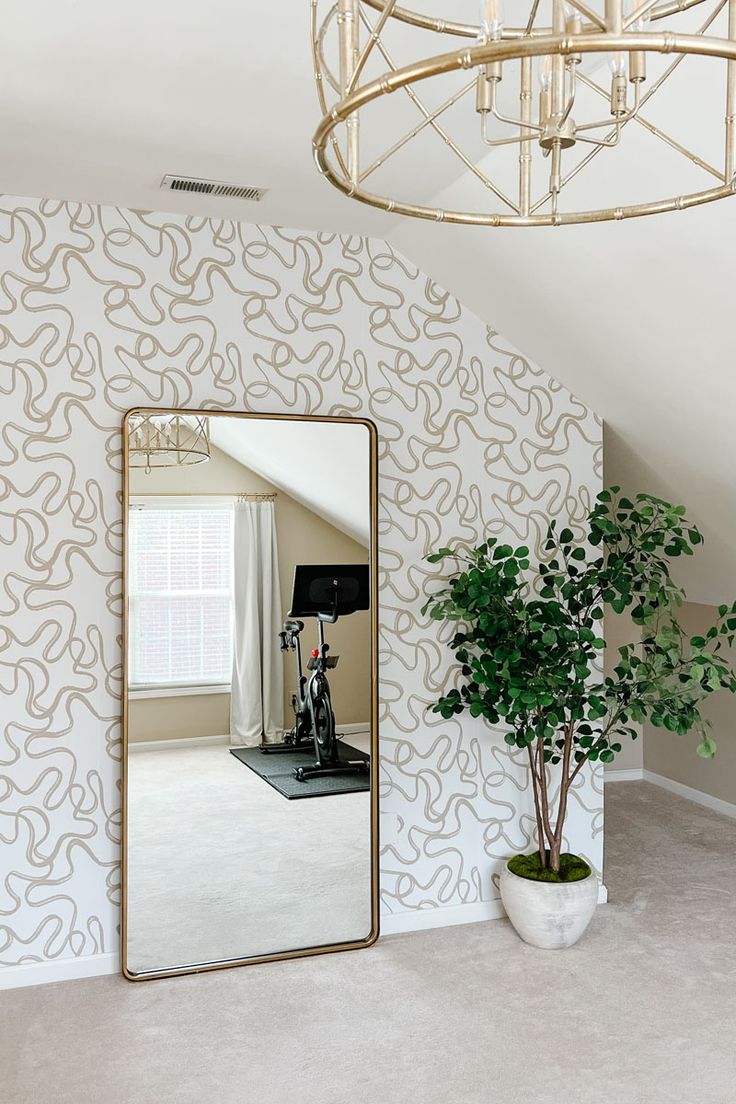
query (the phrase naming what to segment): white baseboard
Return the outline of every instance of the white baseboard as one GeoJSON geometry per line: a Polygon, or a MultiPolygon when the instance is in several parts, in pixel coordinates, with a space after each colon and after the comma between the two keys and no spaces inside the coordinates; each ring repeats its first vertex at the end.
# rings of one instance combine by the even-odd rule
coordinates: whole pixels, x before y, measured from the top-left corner
{"type": "Polygon", "coordinates": [[[638,781],[644,780],[644,768],[605,768],[603,774],[604,783],[609,782],[638,781]]]}
{"type": "MultiPolygon", "coordinates": [[[[147,741],[129,741],[128,747],[130,752],[148,750],[160,750],[189,748],[197,746],[206,746],[230,743],[230,735],[215,735],[213,736],[203,736],[175,739],[166,739],[147,741]]],[[[340,735],[349,735],[370,734],[370,723],[363,722],[340,725],[339,730],[340,735]]]]}
{"type": "Polygon", "coordinates": [[[661,787],[677,795],[706,807],[723,815],[736,818],[736,804],[718,798],[661,775],[645,769],[643,775],[645,781],[661,787]]]}
{"type": "Polygon", "coordinates": [[[0,967],[0,990],[7,990],[17,988],[120,973],[120,961],[118,953],[101,953],[92,955],[39,962],[31,962],[13,966],[0,967]]]}
{"type": "Polygon", "coordinates": [[[604,782],[645,781],[651,784],[656,785],[684,798],[699,804],[723,815],[736,818],[736,803],[728,802],[659,774],[642,768],[620,769],[613,768],[604,770],[604,782]]]}
{"type": "MultiPolygon", "coordinates": [[[[390,935],[442,927],[474,923],[505,918],[505,911],[499,898],[492,900],[445,907],[412,909],[397,913],[388,913],[381,916],[380,926],[381,936],[390,935]]],[[[599,885],[598,904],[605,904],[608,899],[606,885],[599,885]]]]}
{"type": "Polygon", "coordinates": [[[720,799],[662,775],[642,768],[619,769],[607,767],[604,771],[604,782],[644,781],[658,786],[686,799],[694,802],[729,817],[736,818],[736,804],[720,799]]]}
{"type": "Polygon", "coordinates": [[[485,902],[478,902],[454,906],[412,909],[396,913],[385,914],[381,916],[380,929],[381,936],[455,925],[472,923],[502,918],[505,914],[500,898],[485,902]]]}
{"type": "MultiPolygon", "coordinates": [[[[29,963],[13,966],[0,967],[0,991],[51,983],[120,973],[120,962],[118,953],[108,953],[73,958],[29,963]]],[[[382,915],[380,927],[382,936],[493,920],[503,918],[505,914],[500,898],[489,901],[453,906],[407,910],[403,912],[382,915]]],[[[607,887],[601,883],[599,887],[598,904],[605,904],[608,899],[607,887]]]]}
{"type": "Polygon", "coordinates": [[[229,744],[229,735],[217,735],[213,736],[204,736],[176,739],[165,739],[150,741],[129,741],[128,746],[129,752],[189,748],[197,746],[203,746],[223,744],[229,744]]]}

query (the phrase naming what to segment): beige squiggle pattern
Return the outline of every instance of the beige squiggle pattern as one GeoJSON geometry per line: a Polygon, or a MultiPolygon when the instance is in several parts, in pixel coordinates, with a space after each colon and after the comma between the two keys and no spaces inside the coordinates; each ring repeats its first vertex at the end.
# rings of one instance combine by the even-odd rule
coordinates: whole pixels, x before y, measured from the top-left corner
{"type": "MultiPolygon", "coordinates": [[[[538,546],[549,513],[569,517],[579,525],[600,482],[601,424],[586,408],[383,242],[72,204],[17,200],[0,207],[0,553],[0,687],[3,725],[0,740],[0,963],[10,964],[111,951],[118,939],[120,802],[121,574],[120,426],[123,411],[139,404],[371,416],[379,427],[382,898],[385,911],[482,901],[496,894],[490,879],[500,857],[529,843],[534,828],[522,764],[476,722],[444,722],[426,709],[447,681],[447,637],[419,615],[430,572],[422,557],[435,546],[457,536],[472,542],[486,531],[538,546]]],[[[599,868],[602,857],[602,795],[599,781],[585,778],[576,793],[569,837],[599,868]]]]}

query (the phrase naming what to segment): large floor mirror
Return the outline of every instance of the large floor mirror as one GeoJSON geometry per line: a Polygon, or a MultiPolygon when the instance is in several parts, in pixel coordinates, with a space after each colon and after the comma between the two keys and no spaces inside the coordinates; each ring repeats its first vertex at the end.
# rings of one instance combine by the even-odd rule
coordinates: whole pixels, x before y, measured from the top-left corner
{"type": "Polygon", "coordinates": [[[377,937],[376,652],[376,442],[373,424],[356,419],[136,409],[125,417],[125,630],[123,968],[135,980],[366,945],[377,937]]]}

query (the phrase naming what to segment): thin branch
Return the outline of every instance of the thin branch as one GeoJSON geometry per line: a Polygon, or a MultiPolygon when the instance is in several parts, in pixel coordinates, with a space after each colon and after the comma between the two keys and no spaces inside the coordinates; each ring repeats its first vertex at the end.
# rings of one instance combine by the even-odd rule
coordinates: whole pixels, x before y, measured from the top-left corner
{"type": "Polygon", "coordinates": [[[546,866],[546,851],[544,839],[544,834],[540,807],[539,784],[534,758],[534,752],[531,744],[527,744],[527,749],[532,779],[533,793],[537,831],[538,847],[540,859],[540,863],[543,868],[546,866]]]}
{"type": "Polygon", "coordinates": [[[573,743],[574,727],[574,722],[571,718],[565,730],[563,757],[561,772],[559,804],[557,822],[555,828],[555,842],[558,849],[561,845],[563,828],[566,815],[569,786],[568,775],[573,743]]]}
{"type": "Polygon", "coordinates": [[[549,809],[547,787],[547,780],[544,759],[544,736],[537,736],[537,743],[538,768],[539,774],[542,811],[542,818],[547,842],[551,845],[554,838],[554,833],[552,829],[549,817],[549,809]]]}

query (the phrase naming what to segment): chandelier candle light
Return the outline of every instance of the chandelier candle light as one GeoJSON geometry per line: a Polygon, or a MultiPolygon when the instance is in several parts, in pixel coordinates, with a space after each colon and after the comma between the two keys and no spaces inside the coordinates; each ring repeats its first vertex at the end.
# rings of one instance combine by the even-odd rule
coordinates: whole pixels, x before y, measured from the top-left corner
{"type": "Polygon", "coordinates": [[[210,459],[210,445],[208,419],[202,416],[149,412],[136,413],[130,415],[128,423],[128,447],[129,463],[131,467],[143,467],[148,474],[155,467],[177,467],[205,462],[210,459]]]}
{"type": "MultiPolygon", "coordinates": [[[[319,172],[349,197],[393,213],[445,222],[495,226],[547,226],[621,219],[685,209],[732,195],[736,189],[736,0],[632,0],[630,9],[623,0],[506,0],[523,19],[515,26],[505,24],[500,0],[482,0],[478,23],[455,22],[398,6],[396,0],[311,0],[313,60],[322,117],[312,143],[319,172]],[[629,124],[638,126],[688,161],[688,188],[677,195],[588,209],[564,204],[570,182],[600,154],[618,146],[629,124]],[[688,56],[725,62],[725,109],[720,163],[712,164],[646,117],[642,111],[688,56]],[[473,211],[396,198],[373,190],[369,181],[421,137],[433,134],[483,189],[484,202],[473,211]],[[418,120],[380,152],[376,138],[383,140],[392,115],[376,114],[376,107],[396,92],[407,99],[418,120]],[[425,101],[432,82],[445,90],[449,74],[472,75],[436,105],[425,101]],[[423,48],[420,58],[400,67],[395,60],[395,47],[409,48],[423,48]],[[691,191],[693,166],[708,184],[691,191]],[[509,112],[508,87],[512,85],[519,107],[509,112]],[[425,56],[427,41],[441,48],[425,56]],[[607,59],[609,71],[604,79],[598,73],[607,59]],[[476,124],[467,126],[474,107],[476,124]],[[478,152],[467,152],[472,141],[478,152]]],[[[388,173],[389,192],[408,182],[416,194],[428,189],[427,173],[405,161],[403,173],[388,173]]],[[[690,98],[697,107],[702,90],[696,86],[690,98]]],[[[460,5],[447,3],[445,9],[456,12],[460,5]]],[[[648,178],[637,161],[644,187],[648,178]]],[[[432,194],[445,189],[447,177],[432,194]]]]}

